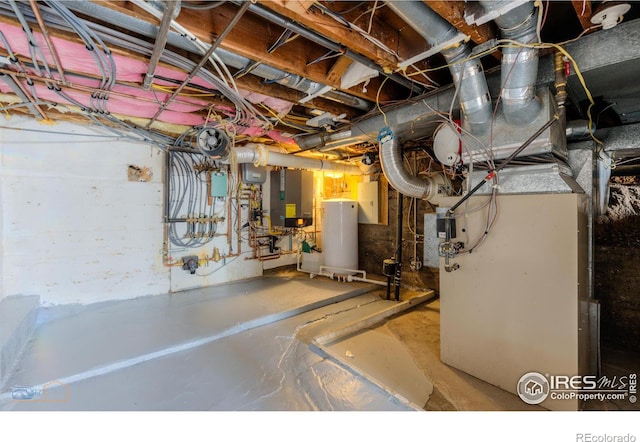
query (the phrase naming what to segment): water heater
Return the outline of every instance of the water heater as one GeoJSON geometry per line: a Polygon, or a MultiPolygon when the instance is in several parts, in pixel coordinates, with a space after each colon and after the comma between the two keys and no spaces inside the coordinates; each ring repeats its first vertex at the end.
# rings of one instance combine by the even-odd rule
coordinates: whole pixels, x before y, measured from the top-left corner
{"type": "Polygon", "coordinates": [[[321,228],[322,234],[323,265],[329,267],[354,270],[358,270],[358,205],[357,201],[348,199],[334,199],[322,201],[322,224],[321,228]]]}
{"type": "Polygon", "coordinates": [[[272,224],[276,226],[291,227],[303,227],[313,225],[313,172],[307,171],[288,169],[283,169],[271,171],[270,176],[270,213],[272,224]]]}

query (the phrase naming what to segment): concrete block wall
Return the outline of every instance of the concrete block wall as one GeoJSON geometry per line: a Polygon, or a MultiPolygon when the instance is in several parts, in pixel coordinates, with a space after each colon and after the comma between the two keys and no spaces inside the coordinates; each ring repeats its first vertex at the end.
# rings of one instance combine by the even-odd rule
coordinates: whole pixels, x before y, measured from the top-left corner
{"type": "Polygon", "coordinates": [[[44,125],[33,120],[15,117],[0,117],[0,150],[2,210],[2,295],[34,294],[40,296],[43,304],[87,303],[168,292],[169,287],[168,271],[162,266],[162,152],[148,145],[121,140],[106,130],[67,123],[44,125]],[[149,168],[152,177],[147,182],[129,181],[128,170],[130,165],[149,168]]]}

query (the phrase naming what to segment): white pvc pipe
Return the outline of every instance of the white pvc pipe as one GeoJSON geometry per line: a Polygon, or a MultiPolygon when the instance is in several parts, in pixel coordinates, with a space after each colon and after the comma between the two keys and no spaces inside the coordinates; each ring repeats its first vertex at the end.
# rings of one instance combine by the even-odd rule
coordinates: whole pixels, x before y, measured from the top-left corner
{"type": "Polygon", "coordinates": [[[387,282],[368,279],[366,276],[366,271],[362,270],[346,269],[324,266],[319,266],[319,272],[311,272],[303,269],[300,264],[300,253],[298,253],[297,258],[297,270],[303,272],[309,273],[311,278],[315,276],[322,276],[327,277],[331,279],[335,279],[336,273],[334,272],[326,272],[325,269],[331,269],[336,270],[341,272],[345,272],[344,281],[348,282],[352,282],[354,281],[371,283],[383,286],[387,286],[387,282]],[[364,276],[360,277],[354,276],[346,273],[360,273],[364,276]]]}
{"type": "Polygon", "coordinates": [[[248,144],[243,146],[234,148],[231,154],[235,156],[235,163],[251,163],[257,166],[273,166],[288,167],[300,169],[333,172],[337,172],[352,175],[362,175],[363,171],[357,166],[317,159],[270,151],[268,147],[262,144],[248,144]]]}

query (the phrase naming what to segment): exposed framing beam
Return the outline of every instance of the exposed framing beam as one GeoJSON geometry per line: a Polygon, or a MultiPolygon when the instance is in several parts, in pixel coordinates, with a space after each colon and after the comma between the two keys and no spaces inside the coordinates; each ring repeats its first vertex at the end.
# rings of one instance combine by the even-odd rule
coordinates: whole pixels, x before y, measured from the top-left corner
{"type": "Polygon", "coordinates": [[[182,90],[189,82],[208,61],[213,54],[216,48],[218,48],[225,37],[229,34],[240,19],[249,8],[250,2],[245,2],[228,23],[220,35],[211,45],[200,61],[189,74],[182,83],[166,101],[162,104],[160,108],[147,125],[147,129],[152,124],[167,107],[179,94],[182,90]]]}
{"type": "Polygon", "coordinates": [[[288,18],[305,26],[315,30],[326,37],[374,61],[380,66],[394,69],[398,61],[396,57],[378,47],[358,33],[349,29],[345,26],[342,26],[333,19],[322,14],[317,9],[311,8],[305,9],[301,1],[279,0],[258,0],[264,6],[288,18]]]}
{"type": "MultiPolygon", "coordinates": [[[[460,1],[423,0],[427,5],[451,24],[459,31],[469,36],[474,43],[481,44],[496,37],[493,29],[489,23],[480,26],[472,25],[468,25],[464,18],[465,1],[460,1]]],[[[492,54],[496,59],[501,59],[501,55],[497,50],[492,54]]]]}
{"type": "Polygon", "coordinates": [[[247,75],[236,79],[236,83],[239,87],[249,91],[258,93],[269,96],[274,96],[310,109],[317,109],[330,112],[335,115],[339,115],[343,113],[347,114],[347,118],[351,119],[359,115],[363,112],[353,108],[325,98],[317,97],[304,103],[298,103],[306,94],[275,83],[266,84],[258,77],[251,75],[247,75]]]}
{"type": "MultiPolygon", "coordinates": [[[[264,95],[277,97],[295,103],[306,96],[306,94],[275,83],[265,83],[259,78],[252,75],[246,75],[235,79],[239,88],[264,95]]],[[[346,113],[350,119],[359,116],[362,112],[348,106],[323,98],[316,98],[300,105],[330,112],[336,115],[346,113]]],[[[48,31],[49,36],[77,43],[77,39],[72,33],[50,27],[48,31]]],[[[148,58],[141,55],[132,53],[112,45],[110,48],[114,54],[125,56],[138,61],[147,62],[148,58]]],[[[202,99],[216,105],[232,106],[231,102],[224,98],[207,98],[202,99]]],[[[19,26],[16,21],[0,15],[0,23],[4,23],[19,26]]],[[[69,86],[75,89],[82,88],[80,85],[66,84],[66,77],[63,82],[53,81],[61,87],[69,86]]],[[[99,78],[82,72],[66,71],[70,75],[79,75],[98,79],[99,78]]],[[[120,82],[116,84],[134,87],[141,87],[140,85],[120,82]]],[[[167,68],[174,69],[173,67],[163,62],[159,62],[160,66],[167,68]]],[[[32,60],[22,57],[18,57],[21,61],[28,64],[32,60]]],[[[59,72],[57,66],[49,65],[54,73],[59,72]]],[[[16,72],[8,71],[20,78],[27,78],[16,72]]],[[[7,52],[0,47],[0,54],[8,56],[7,52]]],[[[30,76],[35,82],[41,79],[36,76],[30,76]]],[[[112,91],[111,95],[119,95],[112,91]]],[[[91,88],[84,88],[85,92],[91,88]]]]}
{"type": "MultiPolygon", "coordinates": [[[[242,19],[233,29],[221,44],[221,48],[253,60],[259,61],[277,68],[341,90],[339,82],[328,82],[327,74],[331,64],[330,60],[309,65],[310,62],[327,53],[326,49],[300,37],[285,45],[286,55],[280,52],[273,54],[268,53],[269,42],[274,42],[282,32],[281,28],[253,14],[245,14],[242,19]]],[[[200,39],[207,42],[221,34],[225,26],[233,17],[238,8],[230,2],[211,10],[198,11],[182,9],[177,21],[200,39]]],[[[150,16],[129,2],[109,1],[100,3],[101,6],[157,24],[158,20],[150,16]]],[[[375,101],[377,90],[373,85],[365,92],[358,88],[346,92],[370,101],[375,101]]],[[[391,82],[387,82],[379,95],[380,101],[388,101],[393,99],[391,82]]]]}
{"type": "Polygon", "coordinates": [[[583,29],[586,30],[593,26],[590,20],[592,13],[592,4],[591,0],[572,0],[572,4],[578,18],[583,29]]]}

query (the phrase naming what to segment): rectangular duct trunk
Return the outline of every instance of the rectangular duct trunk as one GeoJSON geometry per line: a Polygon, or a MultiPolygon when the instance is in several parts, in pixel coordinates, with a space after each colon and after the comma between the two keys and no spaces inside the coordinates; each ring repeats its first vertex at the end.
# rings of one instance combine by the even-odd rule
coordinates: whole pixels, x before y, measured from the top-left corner
{"type": "MultiPolygon", "coordinates": [[[[465,164],[483,162],[490,158],[486,150],[490,148],[494,160],[505,159],[531,136],[537,130],[553,117],[557,110],[556,100],[548,88],[538,90],[537,99],[541,101],[542,109],[538,116],[526,126],[514,126],[507,124],[501,108],[497,113],[489,130],[484,135],[476,136],[463,135],[463,142],[462,159],[465,164]]],[[[557,122],[544,132],[518,156],[527,156],[551,153],[566,161],[567,155],[565,128],[565,122],[557,122]]],[[[469,131],[468,125],[463,125],[464,130],[469,131]]]]}

